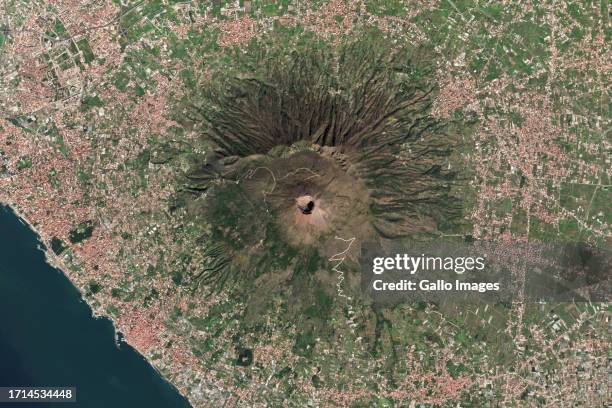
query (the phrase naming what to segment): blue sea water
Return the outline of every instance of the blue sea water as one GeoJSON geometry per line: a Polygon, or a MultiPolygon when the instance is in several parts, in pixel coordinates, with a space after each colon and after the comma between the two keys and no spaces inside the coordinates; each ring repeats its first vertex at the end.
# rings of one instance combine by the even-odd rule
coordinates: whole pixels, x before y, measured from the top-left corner
{"type": "Polygon", "coordinates": [[[137,352],[124,341],[116,342],[114,329],[110,320],[102,318],[94,318],[90,308],[82,299],[78,291],[62,272],[47,264],[37,235],[8,207],[0,205],[0,386],[76,386],[77,403],[36,403],[0,404],[1,407],[106,408],[121,408],[190,407],[189,403],[137,352]]]}

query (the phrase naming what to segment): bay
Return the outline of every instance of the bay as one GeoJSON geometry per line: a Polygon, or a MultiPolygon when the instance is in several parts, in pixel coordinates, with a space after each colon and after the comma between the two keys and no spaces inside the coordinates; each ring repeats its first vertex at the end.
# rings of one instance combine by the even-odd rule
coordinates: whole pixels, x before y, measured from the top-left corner
{"type": "Polygon", "coordinates": [[[77,403],[24,403],[0,405],[17,407],[118,408],[190,407],[189,403],[140,354],[121,339],[116,339],[114,327],[109,319],[93,317],[91,309],[83,300],[79,292],[63,273],[46,262],[38,236],[10,208],[0,205],[0,386],[76,386],[77,403]]]}

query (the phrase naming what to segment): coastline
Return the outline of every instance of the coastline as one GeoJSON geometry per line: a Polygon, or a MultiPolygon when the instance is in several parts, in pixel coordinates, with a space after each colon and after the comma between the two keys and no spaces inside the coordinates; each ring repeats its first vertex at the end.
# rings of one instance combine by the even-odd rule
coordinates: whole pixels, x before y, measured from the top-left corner
{"type": "Polygon", "coordinates": [[[182,392],[179,387],[169,380],[152,361],[148,358],[134,345],[127,341],[123,331],[118,327],[118,323],[113,317],[101,310],[103,306],[101,303],[94,304],[85,297],[83,289],[72,279],[66,271],[69,268],[53,253],[45,242],[50,238],[30,222],[23,212],[16,205],[4,200],[0,200],[0,207],[3,207],[14,214],[20,223],[27,227],[30,231],[34,233],[37,241],[37,249],[43,253],[45,263],[63,275],[73,288],[77,290],[80,299],[87,307],[91,314],[90,317],[96,320],[104,320],[108,322],[112,328],[115,347],[120,350],[123,343],[136,352],[139,357],[150,367],[161,380],[183,398],[192,406],[196,406],[186,393],[182,392]]]}

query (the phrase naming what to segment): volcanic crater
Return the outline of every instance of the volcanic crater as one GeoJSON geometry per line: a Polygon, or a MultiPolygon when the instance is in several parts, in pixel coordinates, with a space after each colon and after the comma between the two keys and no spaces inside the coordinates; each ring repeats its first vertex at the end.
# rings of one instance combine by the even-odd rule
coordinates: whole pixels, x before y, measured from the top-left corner
{"type": "Polygon", "coordinates": [[[324,256],[334,237],[353,237],[360,240],[395,239],[419,233],[435,232],[461,217],[461,200],[456,194],[457,174],[450,158],[461,137],[458,126],[431,117],[430,110],[436,85],[417,51],[396,51],[388,44],[382,46],[371,41],[357,40],[347,44],[304,47],[288,52],[282,47],[266,46],[256,54],[236,63],[245,70],[214,79],[188,94],[184,111],[201,134],[208,153],[204,156],[194,155],[193,164],[185,173],[185,200],[188,211],[198,222],[208,225],[205,250],[209,264],[196,278],[207,283],[224,282],[230,270],[253,271],[269,268],[271,261],[264,261],[275,239],[299,252],[301,248],[314,246],[324,256]]]}

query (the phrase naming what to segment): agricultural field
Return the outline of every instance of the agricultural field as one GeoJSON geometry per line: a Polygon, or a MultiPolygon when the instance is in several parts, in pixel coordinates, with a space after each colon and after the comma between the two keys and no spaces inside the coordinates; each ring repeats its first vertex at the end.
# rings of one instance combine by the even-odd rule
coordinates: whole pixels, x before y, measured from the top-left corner
{"type": "Polygon", "coordinates": [[[609,292],[596,302],[527,302],[519,296],[511,302],[456,304],[417,301],[379,306],[360,291],[360,249],[368,242],[493,242],[517,277],[530,273],[526,245],[584,245],[605,255],[603,275],[609,286],[612,237],[611,29],[609,1],[539,1],[527,2],[363,0],[258,1],[88,0],[29,1],[5,0],[0,5],[0,202],[9,204],[34,226],[49,249],[48,260],[62,268],[97,314],[111,317],[117,330],[196,407],[313,406],[381,407],[606,406],[612,403],[609,386],[610,314],[609,292]]]}

